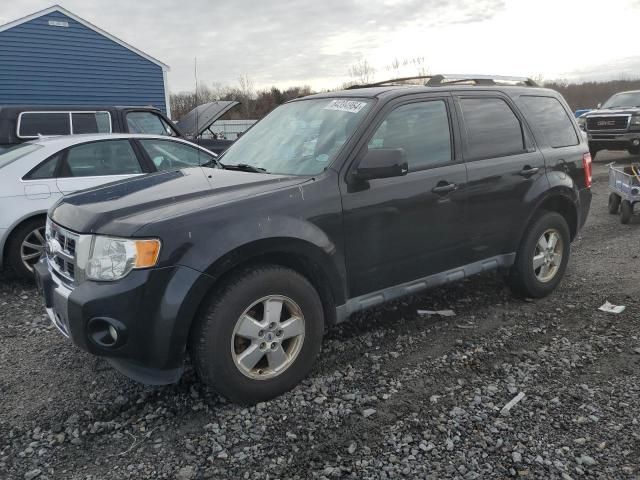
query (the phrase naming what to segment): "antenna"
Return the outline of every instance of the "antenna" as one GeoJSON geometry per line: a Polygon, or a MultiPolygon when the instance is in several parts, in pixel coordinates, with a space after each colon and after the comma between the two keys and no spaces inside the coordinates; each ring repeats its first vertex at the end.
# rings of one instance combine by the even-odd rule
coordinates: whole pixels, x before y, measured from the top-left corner
{"type": "Polygon", "coordinates": [[[195,97],[194,102],[195,100],[196,116],[196,136],[199,129],[199,125],[198,92],[198,80],[197,61],[197,57],[194,57],[194,69],[195,91],[195,97]]]}

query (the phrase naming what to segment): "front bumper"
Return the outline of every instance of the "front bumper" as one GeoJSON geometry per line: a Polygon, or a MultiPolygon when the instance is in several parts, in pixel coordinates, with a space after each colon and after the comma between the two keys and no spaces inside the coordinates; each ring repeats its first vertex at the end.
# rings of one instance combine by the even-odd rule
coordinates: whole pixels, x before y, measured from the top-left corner
{"type": "Polygon", "coordinates": [[[164,384],[176,382],[181,377],[191,323],[203,298],[213,283],[211,277],[190,268],[182,266],[133,271],[125,278],[116,282],[100,282],[86,281],[72,288],[65,285],[48,267],[46,259],[35,265],[36,282],[43,295],[46,310],[51,320],[58,330],[83,350],[106,359],[121,372],[137,381],[148,384],[164,384]],[[96,340],[96,325],[112,325],[118,332],[118,340],[108,345],[96,340]]]}
{"type": "Polygon", "coordinates": [[[640,130],[638,131],[631,131],[619,133],[611,133],[604,131],[600,132],[588,131],[587,134],[589,143],[591,147],[595,146],[600,149],[621,150],[626,150],[630,148],[636,148],[640,147],[640,130]],[[637,141],[637,145],[633,143],[637,141]]]}

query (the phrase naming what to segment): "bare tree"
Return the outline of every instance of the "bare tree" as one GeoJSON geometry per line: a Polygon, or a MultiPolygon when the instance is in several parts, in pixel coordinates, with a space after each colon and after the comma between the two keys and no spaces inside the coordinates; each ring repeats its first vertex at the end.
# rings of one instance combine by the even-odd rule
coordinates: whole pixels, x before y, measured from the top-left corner
{"type": "Polygon", "coordinates": [[[353,78],[356,83],[362,84],[366,84],[370,83],[374,80],[376,71],[374,67],[365,59],[360,59],[356,64],[352,65],[349,69],[349,76],[353,78]]]}
{"type": "Polygon", "coordinates": [[[253,80],[246,74],[242,74],[238,80],[240,94],[241,92],[242,99],[241,101],[243,105],[245,113],[248,117],[250,110],[250,103],[253,99],[255,95],[254,84],[253,80]]]}

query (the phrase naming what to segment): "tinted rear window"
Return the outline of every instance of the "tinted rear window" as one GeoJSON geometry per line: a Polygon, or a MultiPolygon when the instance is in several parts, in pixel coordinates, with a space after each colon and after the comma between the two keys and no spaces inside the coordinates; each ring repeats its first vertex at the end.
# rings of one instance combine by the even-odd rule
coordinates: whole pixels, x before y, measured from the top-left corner
{"type": "Polygon", "coordinates": [[[111,133],[111,120],[109,112],[90,112],[86,113],[82,112],[83,113],[72,113],[73,134],[99,133],[111,133]]]}
{"type": "Polygon", "coordinates": [[[70,121],[68,112],[24,112],[19,116],[18,137],[24,138],[52,135],[68,135],[71,133],[70,128],[70,121]]]}
{"type": "Polygon", "coordinates": [[[466,133],[467,148],[470,159],[478,159],[505,156],[525,152],[525,146],[521,124],[519,120],[506,102],[499,98],[462,98],[460,102],[466,133]]]}
{"type": "Polygon", "coordinates": [[[542,132],[550,146],[557,148],[561,147],[577,145],[579,141],[571,120],[566,111],[561,104],[556,98],[543,96],[522,96],[521,99],[527,112],[531,119],[542,132]]]}
{"type": "Polygon", "coordinates": [[[43,147],[40,145],[29,143],[22,143],[24,144],[17,145],[4,150],[0,151],[0,168],[10,164],[19,159],[30,153],[43,147]]]}

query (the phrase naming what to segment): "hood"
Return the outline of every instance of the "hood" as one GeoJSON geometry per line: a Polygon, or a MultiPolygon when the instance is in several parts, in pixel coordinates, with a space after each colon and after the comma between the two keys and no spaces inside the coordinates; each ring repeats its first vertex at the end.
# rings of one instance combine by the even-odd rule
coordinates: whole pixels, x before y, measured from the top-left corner
{"type": "Polygon", "coordinates": [[[599,116],[604,115],[627,114],[636,114],[640,113],[640,107],[635,107],[619,107],[611,109],[600,109],[592,110],[581,116],[585,117],[589,117],[594,115],[599,116]]]}
{"type": "Polygon", "coordinates": [[[240,102],[234,101],[216,101],[199,105],[188,113],[181,119],[177,123],[178,128],[186,135],[190,137],[196,137],[203,133],[207,128],[231,109],[240,104],[240,102]]]}
{"type": "Polygon", "coordinates": [[[165,220],[233,201],[250,197],[307,181],[305,177],[300,177],[253,173],[201,167],[194,167],[180,170],[147,175],[105,185],[66,196],[48,212],[52,220],[62,226],[78,233],[94,233],[119,236],[133,236],[141,227],[159,220],[165,220]]]}

